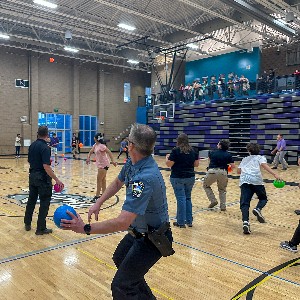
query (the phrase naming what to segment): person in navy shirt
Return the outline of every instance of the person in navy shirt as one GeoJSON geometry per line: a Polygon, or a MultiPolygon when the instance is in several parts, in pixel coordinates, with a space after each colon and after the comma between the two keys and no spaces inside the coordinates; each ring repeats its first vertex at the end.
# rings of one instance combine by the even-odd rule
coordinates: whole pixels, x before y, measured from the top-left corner
{"type": "Polygon", "coordinates": [[[121,143],[120,146],[119,154],[118,155],[117,159],[119,159],[119,158],[122,154],[123,153],[127,154],[126,155],[126,159],[128,159],[128,143],[126,139],[127,138],[124,138],[121,143]]]}
{"type": "Polygon", "coordinates": [[[25,228],[26,231],[30,231],[31,227],[32,217],[38,197],[40,201],[40,205],[35,235],[42,235],[52,233],[52,229],[48,229],[46,226],[46,219],[50,204],[52,193],[52,183],[51,178],[55,180],[56,184],[63,190],[64,185],[56,176],[51,168],[50,157],[50,150],[47,144],[48,136],[48,129],[45,125],[38,128],[38,139],[30,145],[28,152],[28,161],[30,165],[29,174],[29,195],[24,218],[25,228]]]}
{"type": "Polygon", "coordinates": [[[58,148],[57,150],[59,144],[59,140],[57,136],[56,137],[56,133],[53,133],[53,134],[50,140],[51,154],[52,156],[53,154],[55,158],[55,162],[56,166],[58,164],[57,157],[57,152],[58,148]]]}
{"type": "Polygon", "coordinates": [[[128,139],[128,149],[130,157],[115,180],[110,185],[103,194],[90,209],[88,215],[88,221],[94,214],[97,221],[100,209],[104,202],[116,194],[125,183],[126,189],[126,198],[119,216],[105,221],[85,225],[80,216],[69,213],[73,220],[62,220],[61,226],[65,229],[72,230],[79,233],[96,234],[102,234],[126,230],[128,229],[128,233],[120,242],[113,255],[113,259],[118,269],[112,282],[111,288],[114,300],[151,299],[156,299],[152,293],[144,278],[145,275],[149,270],[163,255],[150,239],[152,229],[157,230],[167,223],[169,228],[163,233],[171,246],[172,234],[168,222],[169,220],[165,183],[156,163],[151,155],[156,141],[156,135],[154,130],[147,125],[133,124],[128,139]]]}

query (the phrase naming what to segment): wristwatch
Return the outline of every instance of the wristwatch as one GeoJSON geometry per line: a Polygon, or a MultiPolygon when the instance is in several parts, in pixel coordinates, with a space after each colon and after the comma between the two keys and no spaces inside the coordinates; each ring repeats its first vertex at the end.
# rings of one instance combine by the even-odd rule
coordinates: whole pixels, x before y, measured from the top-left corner
{"type": "Polygon", "coordinates": [[[84,230],[87,235],[90,235],[91,229],[91,225],[90,224],[86,224],[84,227],[84,230]]]}

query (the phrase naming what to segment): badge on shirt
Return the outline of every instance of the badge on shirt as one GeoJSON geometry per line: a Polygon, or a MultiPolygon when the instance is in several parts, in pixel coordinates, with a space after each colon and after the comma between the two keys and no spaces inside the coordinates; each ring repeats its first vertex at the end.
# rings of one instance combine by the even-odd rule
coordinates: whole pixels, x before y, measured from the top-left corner
{"type": "Polygon", "coordinates": [[[144,187],[145,187],[143,182],[139,181],[135,182],[133,182],[132,185],[132,196],[138,198],[140,197],[144,189],[144,187]]]}

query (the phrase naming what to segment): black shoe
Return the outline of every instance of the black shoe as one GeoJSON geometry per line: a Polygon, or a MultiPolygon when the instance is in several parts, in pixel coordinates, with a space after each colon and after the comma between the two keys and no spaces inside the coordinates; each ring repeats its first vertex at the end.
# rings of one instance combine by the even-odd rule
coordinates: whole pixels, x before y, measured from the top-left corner
{"type": "Polygon", "coordinates": [[[193,227],[192,223],[187,223],[186,225],[189,227],[193,227]]]}
{"type": "Polygon", "coordinates": [[[277,169],[277,167],[273,166],[275,167],[270,168],[273,169],[277,169]]]}
{"type": "Polygon", "coordinates": [[[218,204],[218,203],[216,200],[215,202],[211,202],[208,207],[208,208],[212,208],[218,204]]]}
{"type": "Polygon", "coordinates": [[[296,210],[294,211],[296,215],[300,215],[300,210],[296,210]]]}
{"type": "Polygon", "coordinates": [[[47,229],[46,227],[46,229],[39,231],[38,230],[34,233],[37,235],[40,235],[49,234],[53,232],[53,230],[51,229],[47,229]]]}
{"type": "Polygon", "coordinates": [[[186,228],[186,226],[184,225],[180,225],[176,222],[173,222],[173,226],[181,228],[186,228]]]}
{"type": "Polygon", "coordinates": [[[250,226],[249,222],[248,221],[244,221],[243,224],[243,233],[246,234],[250,234],[251,233],[250,226]]]}
{"type": "Polygon", "coordinates": [[[262,214],[260,209],[259,208],[255,208],[253,209],[253,213],[257,218],[257,220],[261,223],[266,223],[265,219],[262,214]]]}
{"type": "Polygon", "coordinates": [[[26,231],[30,231],[31,229],[31,225],[26,225],[25,223],[25,229],[26,231]]]}

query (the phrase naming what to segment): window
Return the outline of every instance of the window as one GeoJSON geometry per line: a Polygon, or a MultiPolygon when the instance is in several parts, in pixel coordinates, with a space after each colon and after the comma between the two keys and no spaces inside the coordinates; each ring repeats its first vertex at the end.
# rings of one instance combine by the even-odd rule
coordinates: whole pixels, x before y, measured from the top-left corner
{"type": "Polygon", "coordinates": [[[85,146],[91,147],[94,143],[94,137],[97,132],[97,118],[96,116],[84,115],[80,115],[79,118],[79,139],[81,143],[85,146]]]}
{"type": "Polygon", "coordinates": [[[64,153],[70,153],[71,151],[71,141],[72,119],[72,115],[66,114],[56,114],[39,112],[38,115],[38,126],[48,126],[49,131],[49,135],[52,136],[55,132],[60,141],[58,148],[58,151],[64,153]]]}
{"type": "Polygon", "coordinates": [[[130,83],[124,83],[124,102],[126,102],[126,103],[130,102],[131,98],[130,100],[130,83]]]}

